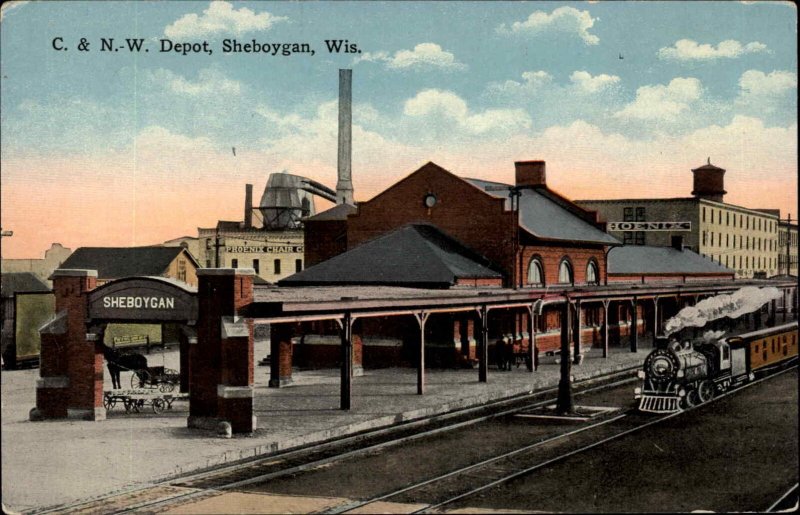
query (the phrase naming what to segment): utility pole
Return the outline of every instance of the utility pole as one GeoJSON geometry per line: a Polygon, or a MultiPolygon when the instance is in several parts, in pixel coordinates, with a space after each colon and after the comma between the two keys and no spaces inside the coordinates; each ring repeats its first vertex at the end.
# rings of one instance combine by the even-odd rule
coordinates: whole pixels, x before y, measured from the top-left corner
{"type": "MultiPolygon", "coordinates": [[[[3,230],[0,226],[0,238],[8,237],[12,237],[13,235],[13,231],[9,230],[3,230]]],[[[0,241],[0,258],[1,260],[2,252],[2,244],[0,241]]]]}

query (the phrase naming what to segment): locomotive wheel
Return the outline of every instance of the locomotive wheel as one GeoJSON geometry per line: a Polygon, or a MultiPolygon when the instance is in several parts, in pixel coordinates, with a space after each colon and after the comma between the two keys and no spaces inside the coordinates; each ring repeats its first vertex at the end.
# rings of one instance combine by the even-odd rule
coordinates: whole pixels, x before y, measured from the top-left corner
{"type": "Polygon", "coordinates": [[[698,386],[697,392],[699,400],[702,403],[708,402],[710,400],[714,397],[715,389],[714,384],[709,380],[703,380],[698,386]]]}
{"type": "Polygon", "coordinates": [[[692,390],[686,393],[685,399],[686,407],[689,408],[694,406],[698,404],[699,402],[698,394],[696,390],[692,390]]]}

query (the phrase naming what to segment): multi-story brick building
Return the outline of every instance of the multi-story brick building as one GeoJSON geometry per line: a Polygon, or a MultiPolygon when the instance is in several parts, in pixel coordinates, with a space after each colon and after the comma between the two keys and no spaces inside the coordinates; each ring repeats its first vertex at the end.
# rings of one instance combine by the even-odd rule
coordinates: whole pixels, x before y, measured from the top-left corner
{"type": "Polygon", "coordinates": [[[709,163],[694,170],[694,187],[691,198],[651,198],[595,200],[579,200],[575,203],[587,209],[596,210],[607,224],[607,231],[627,245],[669,246],[672,236],[682,235],[686,245],[694,251],[721,265],[735,270],[737,278],[769,277],[778,274],[778,215],[772,210],[751,209],[723,202],[725,192],[723,179],[725,170],[709,163]]]}
{"type": "Polygon", "coordinates": [[[791,218],[787,216],[787,220],[779,220],[778,253],[778,275],[789,275],[794,277],[798,277],[798,224],[791,222],[791,218]]]}

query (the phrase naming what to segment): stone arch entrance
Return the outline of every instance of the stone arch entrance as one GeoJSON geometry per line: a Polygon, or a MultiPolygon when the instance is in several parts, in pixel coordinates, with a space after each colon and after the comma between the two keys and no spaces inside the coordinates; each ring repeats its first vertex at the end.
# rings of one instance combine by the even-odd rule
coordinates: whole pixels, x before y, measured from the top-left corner
{"type": "Polygon", "coordinates": [[[156,324],[171,323],[182,324],[186,330],[181,332],[181,389],[188,389],[189,346],[193,339],[193,327],[199,315],[196,289],[173,280],[159,277],[138,277],[119,279],[97,287],[97,272],[93,270],[62,270],[53,273],[53,288],[56,299],[56,316],[41,329],[41,348],[40,377],[37,381],[36,404],[30,415],[31,420],[54,418],[69,418],[89,420],[103,420],[106,414],[103,405],[103,329],[110,322],[152,323],[156,324]]]}

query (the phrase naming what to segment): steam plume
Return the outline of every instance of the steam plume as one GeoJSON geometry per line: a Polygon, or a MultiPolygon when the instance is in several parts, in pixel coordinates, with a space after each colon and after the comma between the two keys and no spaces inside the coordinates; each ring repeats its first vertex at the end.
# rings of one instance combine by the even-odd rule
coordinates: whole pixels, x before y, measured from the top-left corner
{"type": "Polygon", "coordinates": [[[746,286],[731,294],[724,294],[702,300],[695,305],[683,308],[678,314],[667,321],[665,325],[665,332],[667,336],[687,327],[702,327],[708,322],[725,317],[735,319],[745,314],[753,312],[768,302],[781,297],[780,291],[774,287],[759,288],[752,286],[746,286]]]}

